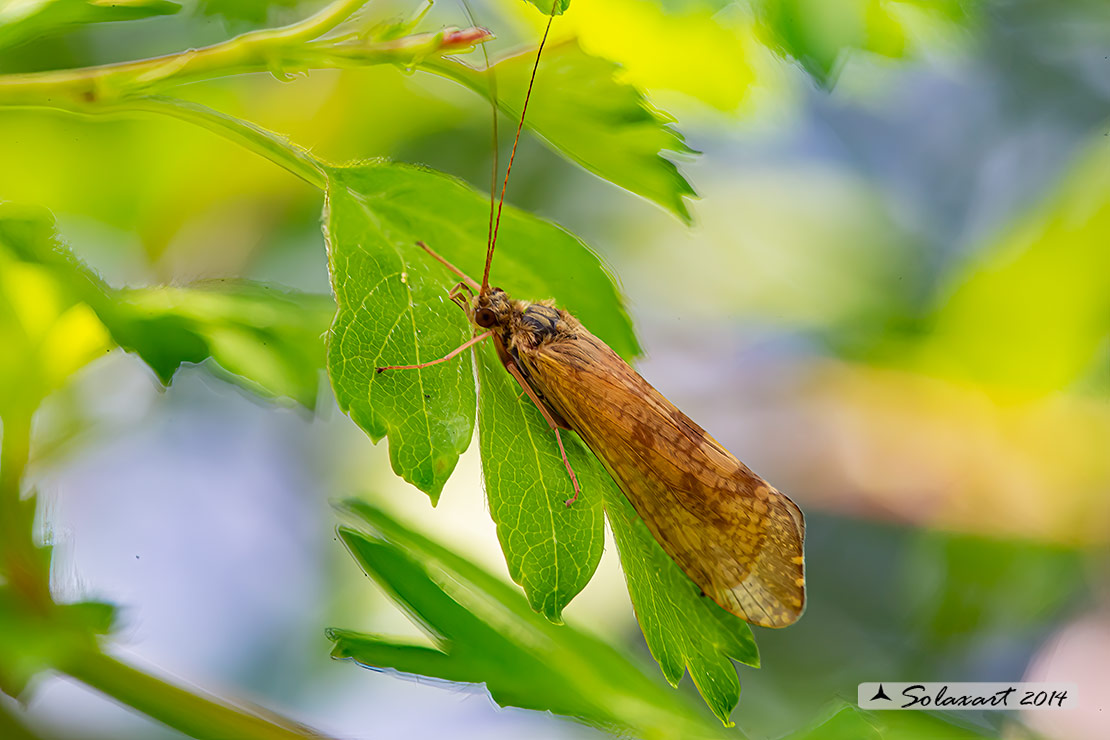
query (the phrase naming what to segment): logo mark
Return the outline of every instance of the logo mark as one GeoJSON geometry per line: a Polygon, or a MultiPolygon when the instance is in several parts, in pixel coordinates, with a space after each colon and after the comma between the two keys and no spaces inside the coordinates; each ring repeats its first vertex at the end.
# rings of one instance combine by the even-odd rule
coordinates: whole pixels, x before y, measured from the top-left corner
{"type": "Polygon", "coordinates": [[[1047,710],[1072,709],[1078,705],[1076,684],[1052,683],[936,682],[869,682],[859,684],[857,693],[858,705],[861,709],[900,710],[1047,710]]]}
{"type": "Polygon", "coordinates": [[[874,696],[871,697],[871,701],[875,701],[880,699],[888,701],[892,701],[890,697],[885,693],[884,688],[882,683],[880,683],[877,691],[874,696]]]}

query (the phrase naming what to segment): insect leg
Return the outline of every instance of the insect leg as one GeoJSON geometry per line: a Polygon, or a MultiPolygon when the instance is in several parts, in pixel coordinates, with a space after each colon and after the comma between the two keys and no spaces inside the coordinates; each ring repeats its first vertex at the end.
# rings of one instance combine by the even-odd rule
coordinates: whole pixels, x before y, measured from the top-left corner
{"type": "Polygon", "coordinates": [[[574,496],[564,502],[567,507],[571,506],[578,498],[580,489],[576,476],[566,454],[560,433],[559,425],[545,405],[538,397],[535,392],[527,382],[514,362],[506,362],[505,367],[521,386],[555,433],[562,459],[571,479],[574,492],[574,496]]]}
{"type": "Polygon", "coordinates": [[[459,282],[449,293],[449,299],[461,308],[464,312],[468,312],[468,307],[474,294],[470,287],[464,282],[459,282]]]}
{"type": "Polygon", "coordinates": [[[478,283],[433,250],[421,241],[415,243],[425,250],[431,256],[441,263],[461,278],[469,286],[475,290],[479,289],[478,283]]]}
{"type": "Polygon", "coordinates": [[[580,492],[580,488],[574,472],[570,464],[561,439],[560,431],[557,427],[553,427],[562,458],[569,474],[571,478],[574,491],[574,495],[571,498],[564,501],[565,506],[569,507],[576,502],[580,492]]]}
{"type": "Polygon", "coordinates": [[[427,362],[413,365],[384,366],[375,368],[377,373],[381,373],[387,370],[410,369],[421,369],[451,360],[468,348],[489,337],[492,335],[492,331],[487,331],[469,340],[443,357],[438,359],[427,362]]]}

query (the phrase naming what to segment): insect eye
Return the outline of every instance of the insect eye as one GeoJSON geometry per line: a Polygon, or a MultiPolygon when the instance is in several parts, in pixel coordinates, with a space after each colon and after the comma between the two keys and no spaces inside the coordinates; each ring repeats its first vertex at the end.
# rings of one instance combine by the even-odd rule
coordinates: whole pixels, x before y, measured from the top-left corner
{"type": "Polygon", "coordinates": [[[480,327],[487,328],[494,326],[496,322],[496,317],[494,313],[491,309],[483,307],[478,309],[475,315],[475,321],[480,327]]]}

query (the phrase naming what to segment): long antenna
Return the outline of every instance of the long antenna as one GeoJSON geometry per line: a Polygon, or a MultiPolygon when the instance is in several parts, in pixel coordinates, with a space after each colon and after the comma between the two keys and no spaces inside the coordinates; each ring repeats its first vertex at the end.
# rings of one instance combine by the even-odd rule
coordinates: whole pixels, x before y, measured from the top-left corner
{"type": "MultiPolygon", "coordinates": [[[[487,253],[491,250],[494,238],[495,216],[495,208],[494,204],[499,167],[498,114],[496,76],[490,61],[486,46],[482,43],[481,48],[485,64],[485,71],[488,81],[489,98],[491,103],[492,123],[491,127],[492,137],[492,161],[490,185],[490,209],[487,236],[487,253]]],[[[473,12],[468,0],[461,0],[465,12],[471,27],[477,27],[477,23],[473,12]]]]}
{"type": "MultiPolygon", "coordinates": [[[[545,31],[538,48],[535,61],[523,105],[499,199],[487,249],[487,253],[480,292],[480,296],[488,293],[489,289],[488,279],[492,262],[506,189],[524,123],[526,113],[536,76],[542,52],[550,31],[555,11],[561,0],[554,0],[545,31]]],[[[491,194],[491,213],[492,211],[492,192],[491,194]]],[[[496,108],[494,114],[496,119],[496,108]]]]}

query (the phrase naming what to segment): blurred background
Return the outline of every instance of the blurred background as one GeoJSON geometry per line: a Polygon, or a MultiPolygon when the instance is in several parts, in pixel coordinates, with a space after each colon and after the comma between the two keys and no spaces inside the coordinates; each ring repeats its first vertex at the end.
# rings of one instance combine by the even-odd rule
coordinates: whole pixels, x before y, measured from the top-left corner
{"type": "MultiPolygon", "coordinates": [[[[698,156],[680,165],[699,193],[692,226],[572,166],[526,135],[507,197],[583,236],[620,277],[646,353],[640,373],[737,455],[797,501],[808,514],[809,609],[791,630],[757,630],[764,668],[740,670],[743,693],[733,719],[753,738],[773,738],[813,723],[837,699],[853,700],[859,681],[1060,681],[1079,685],[1080,709],[1065,713],[961,713],[960,721],[994,736],[1080,740],[1110,737],[1110,170],[1110,6],[1102,0],[780,3],[784,15],[770,20],[749,3],[720,0],[576,0],[553,32],[623,64],[628,78],[673,116],[698,156]],[[768,48],[784,48],[803,63],[783,61],[768,48]]],[[[316,411],[268,406],[197,367],[185,369],[165,391],[138,358],[117,352],[95,363],[49,402],[36,428],[48,438],[34,461],[45,534],[57,546],[53,584],[60,597],[95,596],[123,606],[118,655],[212,691],[253,700],[341,737],[580,738],[600,733],[553,717],[496,708],[484,693],[379,674],[328,660],[328,625],[389,634],[417,634],[362,575],[335,539],[330,500],[358,493],[503,576],[505,568],[483,500],[476,451],[466,454],[437,506],[391,474],[385,446],[374,447],[324,393],[316,411]]],[[[50,207],[69,246],[114,285],[184,284],[202,278],[243,276],[322,293],[328,290],[318,191],[248,151],[187,124],[151,116],[112,120],[3,109],[0,113],[0,198],[50,207]]],[[[281,133],[332,162],[380,156],[430,165],[486,187],[490,158],[488,101],[443,79],[379,67],[354,72],[318,72],[286,82],[261,74],[183,88],[185,96],[281,133]]],[[[174,51],[302,17],[315,7],[293,1],[198,0],[175,16],[91,27],[3,51],[0,73],[97,64],[174,51]]],[[[155,738],[175,735],[65,679],[44,679],[31,697],[29,720],[44,732],[72,738],[155,738]]],[[[597,577],[565,613],[568,621],[626,648],[652,670],[610,545],[597,577]]],[[[496,31],[493,53],[536,41],[542,18],[521,2],[491,1],[475,4],[476,21],[496,31]]],[[[440,1],[421,26],[469,25],[459,5],[440,1]]],[[[393,0],[372,12],[408,15],[413,8],[393,0]]]]}

